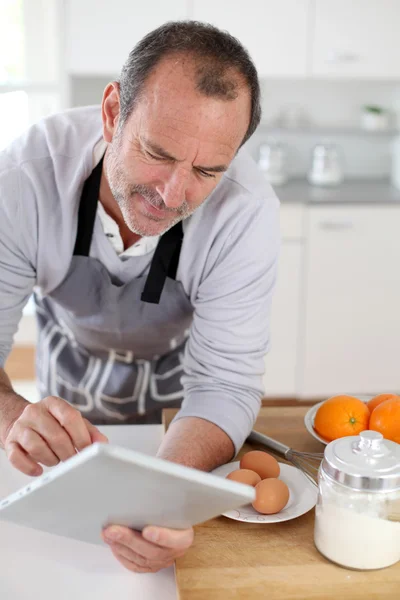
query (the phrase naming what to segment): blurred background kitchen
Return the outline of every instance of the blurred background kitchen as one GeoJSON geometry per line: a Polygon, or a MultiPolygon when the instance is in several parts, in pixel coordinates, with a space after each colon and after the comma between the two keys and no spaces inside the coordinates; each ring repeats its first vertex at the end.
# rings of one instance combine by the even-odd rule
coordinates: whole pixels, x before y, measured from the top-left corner
{"type": "MultiPolygon", "coordinates": [[[[263,92],[263,121],[247,146],[281,199],[282,249],[278,284],[273,306],[271,352],[266,358],[265,397],[314,400],[338,393],[369,394],[400,391],[400,73],[400,0],[195,0],[0,0],[0,149],[37,120],[53,112],[76,106],[100,103],[105,84],[116,77],[131,48],[145,34],[167,20],[193,19],[211,22],[237,36],[249,50],[259,70],[263,92]]],[[[27,305],[7,367],[17,389],[33,401],[36,397],[34,378],[35,320],[31,304],[27,305]]]]}

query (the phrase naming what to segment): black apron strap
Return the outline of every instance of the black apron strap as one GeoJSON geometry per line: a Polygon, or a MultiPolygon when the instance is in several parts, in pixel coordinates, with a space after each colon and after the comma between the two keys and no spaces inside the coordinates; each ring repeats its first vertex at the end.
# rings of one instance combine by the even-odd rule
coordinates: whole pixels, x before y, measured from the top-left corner
{"type": "MultiPolygon", "coordinates": [[[[149,303],[158,304],[160,300],[162,291],[167,277],[175,279],[179,261],[183,237],[182,221],[162,235],[156,248],[150,268],[141,297],[142,301],[149,303]]],[[[81,196],[78,214],[78,225],[74,252],[74,256],[89,256],[98,202],[104,156],[84,183],[81,196]]]]}
{"type": "Polygon", "coordinates": [[[160,300],[162,291],[167,277],[175,279],[179,260],[183,237],[183,233],[182,222],[179,222],[161,237],[156,249],[154,255],[141,297],[143,302],[158,304],[160,300]]]}
{"type": "Polygon", "coordinates": [[[84,184],[81,196],[78,214],[78,223],[76,240],[73,255],[89,256],[98,202],[104,155],[98,164],[87,179],[84,184]]]}

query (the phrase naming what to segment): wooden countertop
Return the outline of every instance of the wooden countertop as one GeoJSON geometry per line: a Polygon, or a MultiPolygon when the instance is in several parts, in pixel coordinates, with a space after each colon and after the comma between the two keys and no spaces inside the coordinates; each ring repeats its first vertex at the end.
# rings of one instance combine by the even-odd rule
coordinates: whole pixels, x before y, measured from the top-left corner
{"type": "MultiPolygon", "coordinates": [[[[194,544],[187,554],[176,562],[176,572],[179,600],[292,600],[331,600],[400,599],[400,562],[388,568],[375,571],[355,571],[339,567],[326,560],[316,549],[313,542],[314,510],[294,520],[268,525],[237,522],[222,516],[195,527],[196,536],[194,544]]],[[[302,451],[321,452],[325,447],[309,435],[303,424],[303,418],[308,408],[303,406],[262,407],[255,429],[302,451]]],[[[175,414],[176,410],[165,410],[164,421],[167,428],[175,414]]],[[[241,453],[257,447],[245,445],[241,453]]]]}

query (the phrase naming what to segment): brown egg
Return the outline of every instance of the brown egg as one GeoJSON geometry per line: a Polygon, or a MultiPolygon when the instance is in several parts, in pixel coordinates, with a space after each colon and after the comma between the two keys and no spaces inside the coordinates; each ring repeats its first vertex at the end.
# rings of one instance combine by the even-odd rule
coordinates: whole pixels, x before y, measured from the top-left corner
{"type": "Polygon", "coordinates": [[[261,480],[260,476],[256,472],[246,469],[237,469],[228,474],[226,478],[235,481],[249,485],[255,487],[261,480]]]}
{"type": "Polygon", "coordinates": [[[267,453],[262,451],[252,451],[245,454],[240,461],[240,469],[247,469],[257,472],[261,479],[272,478],[278,478],[280,474],[280,469],[278,461],[274,457],[267,453]]]}
{"type": "Polygon", "coordinates": [[[289,499],[289,488],[283,481],[273,478],[267,478],[256,485],[256,498],[252,504],[253,508],[258,512],[262,514],[275,514],[285,507],[289,499]]]}

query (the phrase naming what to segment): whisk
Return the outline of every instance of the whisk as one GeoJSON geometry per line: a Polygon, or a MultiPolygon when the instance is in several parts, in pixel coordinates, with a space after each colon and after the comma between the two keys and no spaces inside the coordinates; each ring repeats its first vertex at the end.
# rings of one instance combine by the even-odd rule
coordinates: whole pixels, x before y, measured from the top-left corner
{"type": "Polygon", "coordinates": [[[276,440],[253,430],[247,439],[248,442],[255,442],[275,452],[301,470],[308,479],[316,486],[318,486],[317,479],[319,466],[324,454],[320,453],[299,452],[276,440]]]}

